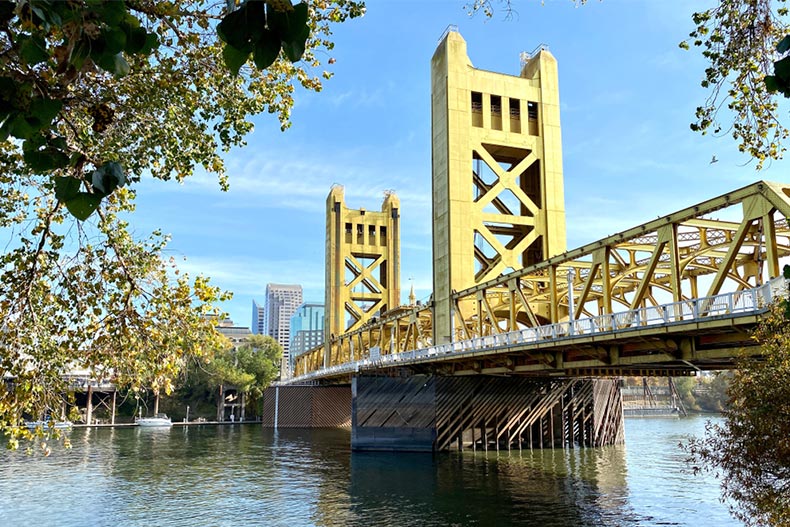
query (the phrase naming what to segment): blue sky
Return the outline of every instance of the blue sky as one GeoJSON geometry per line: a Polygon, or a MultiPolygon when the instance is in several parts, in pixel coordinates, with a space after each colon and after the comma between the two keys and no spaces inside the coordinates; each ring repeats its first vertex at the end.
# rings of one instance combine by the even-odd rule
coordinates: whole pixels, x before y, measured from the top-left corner
{"type": "Polygon", "coordinates": [[[492,20],[465,15],[464,0],[417,1],[371,0],[365,17],[335,27],[334,76],[318,94],[297,90],[292,128],[283,133],[270,114],[259,116],[247,147],[227,154],[231,191],[222,193],[212,176],[199,175],[181,185],[170,182],[151,182],[141,185],[134,224],[141,233],[160,227],[173,236],[167,253],[177,258],[181,269],[211,276],[213,283],[234,292],[234,299],[221,306],[238,325],[250,325],[252,299],[263,300],[266,283],[301,283],[307,300],[323,301],[325,199],[333,183],[344,184],[348,207],[378,210],[385,190],[394,189],[401,199],[402,292],[405,298],[412,281],[419,299],[429,297],[431,289],[431,218],[430,59],[447,25],[457,24],[475,67],[518,75],[519,53],[546,44],[559,62],[559,70],[568,245],[570,249],[761,179],[786,181],[785,162],[775,162],[758,174],[729,137],[702,137],[688,129],[695,109],[707,95],[698,85],[705,66],[696,50],[682,51],[677,44],[693,29],[690,14],[708,3],[677,0],[604,0],[576,8],[571,0],[517,1],[515,18],[506,21],[500,11],[492,20]],[[709,163],[714,154],[720,162],[709,163]]]}

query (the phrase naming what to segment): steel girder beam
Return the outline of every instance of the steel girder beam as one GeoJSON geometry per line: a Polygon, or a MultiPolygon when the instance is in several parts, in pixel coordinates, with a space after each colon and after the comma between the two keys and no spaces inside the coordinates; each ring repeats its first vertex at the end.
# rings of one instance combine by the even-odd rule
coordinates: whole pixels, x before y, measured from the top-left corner
{"type": "Polygon", "coordinates": [[[472,305],[471,299],[475,299],[471,318],[486,324],[456,321],[456,339],[483,336],[514,329],[511,322],[516,319],[522,327],[535,325],[534,312],[550,313],[551,320],[541,320],[541,324],[565,321],[571,311],[574,318],[614,313],[643,306],[689,299],[758,286],[779,274],[779,259],[790,254],[790,230],[787,219],[790,214],[790,186],[762,181],[660,218],[455,294],[455,305],[472,305]],[[512,285],[517,283],[528,309],[512,295],[512,285]],[[572,289],[568,287],[568,275],[571,269],[575,272],[572,289]],[[712,214],[726,216],[726,220],[715,219],[712,214]],[[706,289],[700,292],[700,282],[706,289]]]}
{"type": "MultiPolygon", "coordinates": [[[[743,188],[657,219],[466,290],[453,294],[452,310],[455,322],[455,339],[462,340],[538,325],[568,320],[570,296],[574,298],[574,317],[614,313],[649,304],[658,305],[662,296],[671,302],[757,286],[780,273],[780,258],[790,256],[790,185],[760,181],[743,188]],[[567,276],[571,268],[575,272],[572,288],[568,288],[567,276]],[[714,213],[727,217],[721,220],[711,217],[714,213]],[[535,313],[548,313],[550,318],[540,317],[535,313]]],[[[620,371],[650,368],[656,371],[684,371],[693,367],[684,358],[682,348],[670,349],[633,358],[618,345],[585,347],[589,357],[578,352],[533,350],[531,362],[502,355],[493,363],[475,359],[462,368],[456,363],[443,365],[430,363],[429,368],[443,368],[454,374],[501,373],[549,373],[562,371],[620,371]]],[[[397,309],[353,332],[342,335],[332,344],[330,365],[348,362],[352,357],[351,341],[356,338],[353,353],[354,361],[371,357],[371,347],[385,354],[431,346],[433,305],[397,309]]],[[[720,343],[695,355],[696,367],[713,369],[732,365],[727,359],[742,343],[744,331],[736,331],[735,341],[720,343]]],[[[297,359],[296,376],[321,369],[324,349],[320,347],[297,359]]],[[[709,326],[700,331],[715,331],[709,326]]]]}

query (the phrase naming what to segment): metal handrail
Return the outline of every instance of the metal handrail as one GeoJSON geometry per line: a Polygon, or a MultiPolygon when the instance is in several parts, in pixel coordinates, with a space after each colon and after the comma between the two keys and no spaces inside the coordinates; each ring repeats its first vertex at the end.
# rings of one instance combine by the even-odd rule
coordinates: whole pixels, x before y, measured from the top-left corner
{"type": "Polygon", "coordinates": [[[509,332],[479,337],[418,349],[383,355],[375,359],[368,358],[328,367],[291,379],[288,384],[305,381],[330,374],[358,372],[363,369],[408,361],[413,362],[441,355],[461,356],[483,350],[523,344],[569,339],[581,336],[610,334],[647,327],[665,326],[708,318],[725,317],[765,310],[775,299],[788,296],[788,281],[782,277],[778,277],[756,288],[648,307],[534,327],[530,327],[509,332]]]}

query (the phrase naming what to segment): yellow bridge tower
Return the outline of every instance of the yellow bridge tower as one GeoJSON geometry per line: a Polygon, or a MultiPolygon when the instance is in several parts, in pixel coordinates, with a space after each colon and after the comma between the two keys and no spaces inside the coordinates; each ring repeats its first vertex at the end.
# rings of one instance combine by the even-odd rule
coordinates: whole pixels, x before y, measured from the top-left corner
{"type": "Polygon", "coordinates": [[[459,33],[450,29],[444,36],[432,58],[433,234],[434,345],[451,341],[454,329],[453,311],[457,320],[466,320],[471,313],[471,305],[453,305],[452,294],[565,252],[566,246],[557,67],[556,59],[545,49],[541,49],[524,61],[519,77],[475,69],[467,55],[466,43],[459,33]]]}
{"type": "Polygon", "coordinates": [[[373,318],[399,306],[400,300],[400,264],[399,199],[394,193],[387,193],[380,212],[350,209],[345,206],[343,186],[334,186],[327,197],[326,246],[325,331],[324,365],[328,367],[334,341],[338,336],[357,329],[373,318]]]}

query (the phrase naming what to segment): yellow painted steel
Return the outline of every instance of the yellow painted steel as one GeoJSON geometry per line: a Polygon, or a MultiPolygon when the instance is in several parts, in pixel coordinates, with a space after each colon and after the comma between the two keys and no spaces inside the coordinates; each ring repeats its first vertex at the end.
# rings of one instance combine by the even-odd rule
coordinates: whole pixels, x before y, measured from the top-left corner
{"type": "Polygon", "coordinates": [[[371,320],[399,306],[400,292],[400,264],[399,199],[393,192],[386,193],[380,212],[361,209],[350,209],[345,205],[343,187],[335,186],[328,195],[326,206],[326,265],[324,366],[339,361],[349,360],[353,356],[352,345],[344,346],[340,335],[355,330],[371,320]]]}
{"type": "MultiPolygon", "coordinates": [[[[343,203],[342,189],[334,189],[327,200],[327,342],[297,359],[296,376],[339,364],[552,323],[658,305],[757,287],[780,273],[780,258],[790,256],[790,186],[762,181],[566,252],[556,59],[543,49],[525,63],[519,78],[475,69],[467,57],[465,40],[451,30],[441,41],[432,60],[433,204],[434,297],[428,306],[398,306],[399,239],[394,237],[387,257],[387,281],[367,281],[382,291],[381,297],[355,296],[352,290],[371,275],[358,262],[362,256],[377,261],[386,253],[379,246],[355,241],[372,226],[387,226],[389,236],[396,236],[398,201],[393,195],[386,200],[381,213],[350,211],[343,203]],[[355,302],[375,301],[381,308],[352,312],[355,302]],[[339,325],[347,312],[359,315],[348,329],[339,325]],[[342,281],[349,262],[355,270],[352,281],[342,281]]],[[[621,357],[621,348],[600,343],[597,358],[574,362],[574,368],[625,367],[639,364],[640,357],[621,357]]],[[[564,352],[553,350],[537,362],[514,367],[508,358],[501,371],[563,370],[564,352]]],[[[659,341],[667,357],[685,360],[693,351],[681,336],[659,341]]],[[[693,327],[722,334],[720,320],[696,321],[693,327]]],[[[474,360],[461,373],[479,373],[485,369],[474,360]]],[[[536,346],[535,358],[552,349],[553,343],[536,346]]],[[[724,348],[705,353],[717,359],[732,351],[724,348]]],[[[648,340],[659,329],[646,327],[644,337],[648,340]]]]}
{"type": "MultiPolygon", "coordinates": [[[[760,285],[779,275],[781,258],[790,257],[790,185],[762,181],[583,246],[501,277],[453,294],[454,341],[511,331],[515,329],[568,320],[568,298],[574,297],[574,318],[586,317],[713,295],[730,291],[739,291],[760,285]],[[571,268],[575,274],[570,295],[567,278],[571,268]],[[457,316],[463,303],[471,314],[464,318],[457,316]],[[542,313],[556,314],[547,319],[542,313]]],[[[383,317],[339,338],[349,356],[350,342],[356,339],[354,355],[356,360],[430,346],[435,309],[435,305],[397,309],[383,317]]],[[[625,366],[643,359],[619,357],[617,350],[603,347],[600,355],[611,365],[625,366]]],[[[553,352],[544,363],[514,369],[523,372],[557,369],[562,354],[553,352]]],[[[323,364],[308,354],[298,367],[297,376],[319,369],[323,364]]],[[[722,331],[718,320],[701,320],[693,323],[695,331],[710,326],[713,331],[722,331]]],[[[683,357],[682,346],[652,359],[683,357]]],[[[663,332],[662,327],[644,328],[644,339],[663,332]]],[[[732,348],[723,348],[719,354],[708,352],[708,359],[732,354],[732,348]]],[[[601,367],[600,361],[592,360],[583,367],[601,367]]],[[[552,342],[535,348],[553,347],[552,342]]]]}
{"type": "MultiPolygon", "coordinates": [[[[484,306],[455,326],[455,338],[460,339],[508,331],[514,314],[521,327],[534,326],[529,312],[501,290],[517,282],[533,313],[569,313],[569,297],[574,298],[574,319],[713,295],[755,287],[779,274],[779,258],[790,256],[790,229],[786,218],[790,216],[790,186],[766,182],[759,182],[744,188],[655,220],[455,294],[456,305],[484,306]],[[569,294],[567,275],[574,269],[573,294],[569,294]],[[729,220],[722,221],[712,218],[714,214],[725,215],[729,220]],[[551,276],[554,272],[559,278],[552,283],[551,276]]],[[[566,315],[539,320],[542,325],[569,319],[566,315]]]]}
{"type": "Polygon", "coordinates": [[[452,291],[459,291],[564,252],[566,247],[557,68],[556,60],[546,49],[540,50],[525,63],[519,77],[475,69],[467,56],[466,43],[458,32],[448,31],[438,46],[432,59],[433,215],[433,281],[436,310],[433,331],[436,344],[452,340],[451,301],[452,291]]]}

